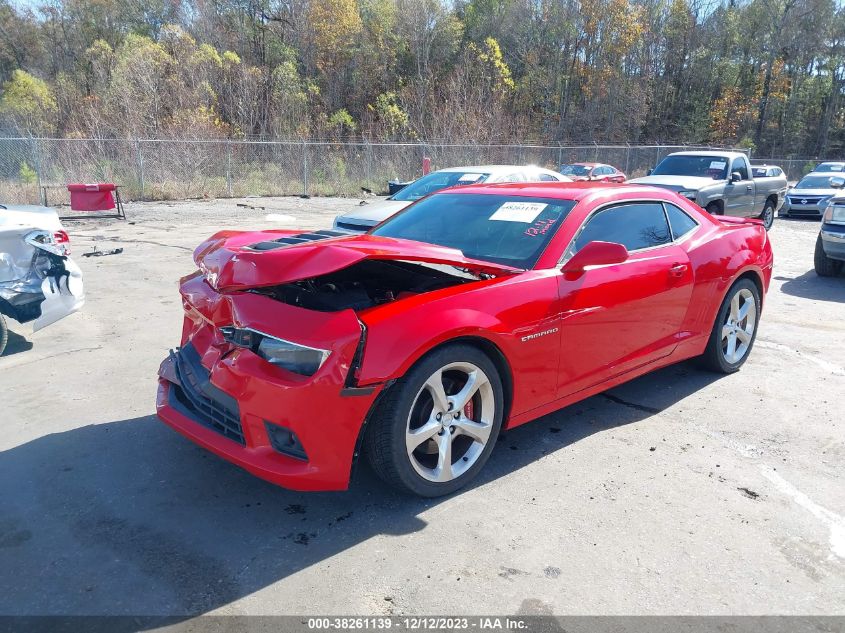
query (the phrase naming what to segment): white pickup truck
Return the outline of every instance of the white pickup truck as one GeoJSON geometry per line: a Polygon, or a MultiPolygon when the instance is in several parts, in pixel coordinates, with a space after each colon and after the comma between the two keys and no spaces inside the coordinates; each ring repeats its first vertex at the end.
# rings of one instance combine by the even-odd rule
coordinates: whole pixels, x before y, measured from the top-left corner
{"type": "Polygon", "coordinates": [[[786,176],[755,178],[747,156],[741,152],[715,151],[708,150],[670,153],[645,177],[629,180],[630,183],[653,185],[673,190],[699,205],[713,215],[727,215],[760,218],[768,230],[771,226],[776,213],[783,204],[787,187],[786,176]]]}

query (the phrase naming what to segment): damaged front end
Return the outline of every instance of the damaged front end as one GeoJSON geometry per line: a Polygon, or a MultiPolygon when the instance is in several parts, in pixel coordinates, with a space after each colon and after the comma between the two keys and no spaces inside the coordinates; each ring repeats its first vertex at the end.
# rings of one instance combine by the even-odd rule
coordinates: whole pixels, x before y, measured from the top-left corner
{"type": "Polygon", "coordinates": [[[490,283],[515,269],[466,258],[460,251],[421,243],[368,236],[347,236],[331,231],[269,231],[252,233],[221,232],[199,246],[193,255],[199,271],[182,279],[180,290],[185,311],[181,347],[161,363],[157,413],[166,424],[218,455],[275,484],[299,490],[345,490],[364,422],[385,383],[359,384],[358,377],[368,338],[367,317],[464,289],[466,285],[490,283]]]}
{"type": "Polygon", "coordinates": [[[22,323],[32,323],[33,331],[37,331],[80,309],[84,303],[82,273],[76,264],[70,259],[67,235],[62,231],[56,232],[19,226],[0,228],[0,313],[22,323]]]}

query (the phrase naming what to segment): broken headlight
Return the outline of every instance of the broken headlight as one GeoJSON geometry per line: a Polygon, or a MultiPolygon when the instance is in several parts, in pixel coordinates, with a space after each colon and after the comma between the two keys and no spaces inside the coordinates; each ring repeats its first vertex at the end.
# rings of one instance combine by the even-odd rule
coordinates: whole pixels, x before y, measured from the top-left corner
{"type": "Polygon", "coordinates": [[[329,355],[329,351],[302,346],[285,340],[264,336],[259,343],[257,353],[270,363],[302,375],[311,376],[320,368],[329,355]]]}
{"type": "Polygon", "coordinates": [[[24,239],[29,245],[61,257],[67,257],[70,253],[68,234],[63,230],[53,233],[42,230],[36,230],[27,234],[24,239]]]}
{"type": "Polygon", "coordinates": [[[298,374],[308,376],[315,374],[330,355],[330,351],[308,347],[285,340],[267,335],[248,328],[237,328],[233,326],[219,328],[226,340],[235,345],[251,349],[255,353],[272,364],[298,374]]]}

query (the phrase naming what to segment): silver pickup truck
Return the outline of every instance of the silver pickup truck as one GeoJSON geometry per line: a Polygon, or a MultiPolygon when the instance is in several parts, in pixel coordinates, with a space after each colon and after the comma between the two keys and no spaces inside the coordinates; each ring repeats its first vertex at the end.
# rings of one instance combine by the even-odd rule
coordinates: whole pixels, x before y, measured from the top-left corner
{"type": "Polygon", "coordinates": [[[679,152],[669,154],[645,177],[629,180],[630,183],[653,185],[673,190],[704,208],[711,214],[761,218],[767,230],[771,227],[777,210],[782,206],[787,188],[786,175],[758,178],[753,177],[752,168],[745,154],[739,152],[707,151],[679,152]]]}

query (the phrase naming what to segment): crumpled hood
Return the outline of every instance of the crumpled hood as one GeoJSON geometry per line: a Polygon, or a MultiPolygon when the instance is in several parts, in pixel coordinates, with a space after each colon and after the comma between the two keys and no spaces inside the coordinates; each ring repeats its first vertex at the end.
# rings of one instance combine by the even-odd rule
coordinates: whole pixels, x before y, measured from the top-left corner
{"type": "Polygon", "coordinates": [[[630,184],[637,184],[657,186],[671,189],[675,191],[686,190],[699,190],[705,187],[717,184],[723,184],[724,180],[715,180],[711,178],[688,176],[660,175],[653,175],[634,179],[626,181],[630,184]]]}
{"type": "Polygon", "coordinates": [[[366,204],[339,217],[339,221],[354,221],[373,226],[393,215],[411,204],[411,202],[385,199],[366,204]]]}
{"type": "Polygon", "coordinates": [[[415,261],[458,266],[480,273],[499,275],[520,272],[517,268],[467,258],[458,250],[414,241],[366,235],[355,235],[317,239],[312,241],[262,250],[252,247],[257,244],[268,245],[276,240],[299,235],[316,235],[299,231],[268,231],[252,232],[224,231],[216,234],[197,248],[194,253],[194,260],[210,284],[218,290],[238,290],[282,284],[330,273],[350,266],[365,259],[377,259],[415,261]]]}

